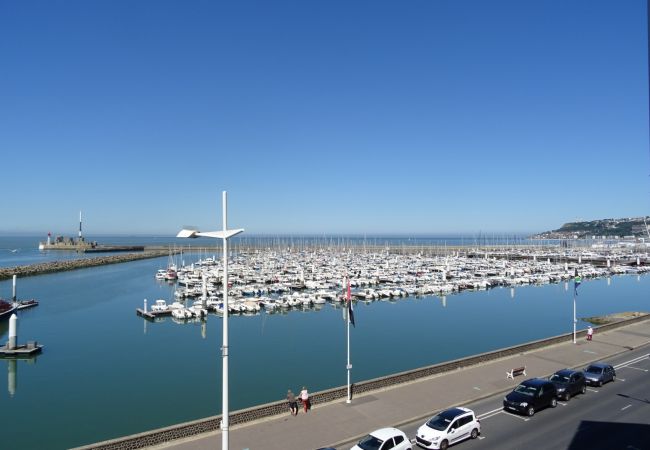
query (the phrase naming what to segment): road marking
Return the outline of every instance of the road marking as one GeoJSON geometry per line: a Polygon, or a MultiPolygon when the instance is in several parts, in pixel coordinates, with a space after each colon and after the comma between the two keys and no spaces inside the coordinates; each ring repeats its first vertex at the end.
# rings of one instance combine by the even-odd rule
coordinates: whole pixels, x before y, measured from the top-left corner
{"type": "Polygon", "coordinates": [[[628,365],[628,364],[632,364],[641,360],[648,358],[650,355],[650,353],[646,354],[628,361],[624,362],[614,366],[616,368],[622,367],[628,365]]]}
{"type": "Polygon", "coordinates": [[[621,381],[625,382],[626,380],[622,378],[616,378],[617,381],[621,381]]]}
{"type": "Polygon", "coordinates": [[[632,406],[631,404],[630,404],[626,406],[621,409],[621,411],[622,411],[632,406]]]}
{"type": "Polygon", "coordinates": [[[482,390],[478,387],[474,387],[472,388],[479,391],[482,390]]]}
{"type": "Polygon", "coordinates": [[[596,354],[597,354],[597,352],[586,350],[584,350],[585,353],[596,354]]]}
{"type": "Polygon", "coordinates": [[[594,389],[588,388],[587,389],[588,391],[595,392],[599,392],[599,391],[594,389]]]}
{"type": "Polygon", "coordinates": [[[503,413],[505,411],[501,410],[486,416],[480,418],[479,420],[485,420],[496,416],[503,413]]]}
{"type": "Polygon", "coordinates": [[[507,413],[506,415],[517,419],[525,421],[529,421],[531,419],[527,417],[523,417],[513,414],[515,413],[511,413],[508,411],[503,411],[507,413]]]}
{"type": "Polygon", "coordinates": [[[478,439],[481,440],[485,439],[485,437],[483,436],[479,436],[478,439]]]}
{"type": "Polygon", "coordinates": [[[486,416],[491,415],[494,413],[499,412],[503,412],[503,408],[501,407],[502,408],[497,408],[491,411],[486,412],[482,414],[477,415],[477,418],[480,419],[486,416]]]}
{"type": "Polygon", "coordinates": [[[650,371],[647,369],[640,368],[632,366],[625,366],[625,368],[630,368],[646,372],[650,371]]]}
{"type": "Polygon", "coordinates": [[[559,402],[557,402],[557,404],[563,406],[567,406],[567,403],[559,402]]]}

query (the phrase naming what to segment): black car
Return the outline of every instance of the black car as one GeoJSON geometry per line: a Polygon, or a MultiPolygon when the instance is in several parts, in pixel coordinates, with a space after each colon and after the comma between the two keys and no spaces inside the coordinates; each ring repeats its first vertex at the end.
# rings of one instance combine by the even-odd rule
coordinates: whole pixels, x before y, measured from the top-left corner
{"type": "Polygon", "coordinates": [[[557,390],[557,397],[567,401],[571,398],[570,397],[579,393],[584,394],[586,391],[586,380],[583,372],[567,369],[563,369],[552,375],[549,379],[555,386],[557,390]]]}
{"type": "Polygon", "coordinates": [[[609,364],[603,363],[593,363],[584,370],[584,374],[586,379],[587,384],[598,386],[601,386],[605,383],[609,381],[615,381],[616,377],[616,373],[614,367],[609,364]]]}
{"type": "Polygon", "coordinates": [[[524,381],[505,397],[503,402],[504,410],[513,411],[531,416],[537,411],[545,407],[549,406],[553,408],[557,406],[557,390],[554,384],[548,380],[544,379],[535,378],[524,381]]]}

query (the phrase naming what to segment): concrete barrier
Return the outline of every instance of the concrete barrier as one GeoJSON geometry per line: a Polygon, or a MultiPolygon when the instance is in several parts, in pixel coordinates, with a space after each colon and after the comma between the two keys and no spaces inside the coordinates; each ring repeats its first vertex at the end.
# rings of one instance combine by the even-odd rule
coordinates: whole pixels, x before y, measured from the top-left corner
{"type": "MultiPolygon", "coordinates": [[[[542,348],[572,341],[573,332],[557,336],[450,361],[356,383],[353,387],[354,395],[383,389],[452,371],[536,350],[542,348]]],[[[133,450],[161,444],[178,439],[185,438],[208,432],[218,431],[221,419],[220,415],[120,438],[80,447],[73,450],[133,450]]],[[[287,402],[283,400],[234,411],[230,415],[230,426],[246,423],[287,413],[287,402]]],[[[344,386],[309,394],[312,405],[322,404],[346,398],[348,387],[344,386]]],[[[596,330],[600,332],[607,331],[650,319],[650,313],[638,317],[600,326],[596,330]]],[[[585,329],[576,334],[582,338],[587,334],[585,329]]]]}

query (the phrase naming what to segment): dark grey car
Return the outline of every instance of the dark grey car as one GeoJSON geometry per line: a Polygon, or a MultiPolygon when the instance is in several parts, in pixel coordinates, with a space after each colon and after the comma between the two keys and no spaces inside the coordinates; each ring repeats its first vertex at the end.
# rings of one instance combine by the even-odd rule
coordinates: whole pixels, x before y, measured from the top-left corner
{"type": "Polygon", "coordinates": [[[586,379],[583,372],[567,369],[563,369],[552,375],[549,379],[556,387],[557,391],[557,397],[567,401],[573,396],[580,393],[583,394],[586,392],[586,379]]]}
{"type": "Polygon", "coordinates": [[[524,381],[503,399],[503,406],[505,410],[518,412],[530,416],[534,416],[535,412],[545,407],[549,406],[554,409],[557,405],[557,398],[556,400],[557,391],[555,385],[546,379],[535,378],[524,381]]]}
{"type": "Polygon", "coordinates": [[[598,386],[601,386],[605,383],[609,381],[615,381],[616,375],[615,369],[612,365],[604,363],[593,363],[584,370],[584,374],[586,379],[587,384],[598,386]]]}

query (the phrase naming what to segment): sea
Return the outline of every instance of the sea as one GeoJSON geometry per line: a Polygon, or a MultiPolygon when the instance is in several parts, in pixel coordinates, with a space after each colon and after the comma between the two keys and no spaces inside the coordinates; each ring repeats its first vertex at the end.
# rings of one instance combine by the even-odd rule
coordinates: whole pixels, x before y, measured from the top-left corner
{"type": "MultiPolygon", "coordinates": [[[[221,405],[221,358],[222,318],[210,314],[205,322],[177,323],[170,318],[151,323],[136,315],[136,309],[159,298],[172,301],[173,285],[153,279],[157,269],[166,268],[168,257],[150,259],[24,278],[17,280],[17,298],[39,300],[40,306],[18,312],[18,343],[35,340],[44,345],[43,353],[32,360],[0,360],[0,421],[3,425],[2,449],[64,449],[220,414],[221,405]]],[[[392,301],[357,302],[351,337],[352,383],[573,331],[573,289],[567,283],[461,292],[446,296],[409,297],[392,301]]],[[[230,411],[283,399],[288,388],[296,392],[305,385],[311,392],[346,385],[346,329],[341,308],[327,303],[320,308],[250,316],[230,315],[230,411]]],[[[583,281],[576,301],[579,318],[624,311],[649,311],[650,276],[622,275],[583,281]]],[[[0,237],[0,266],[9,267],[90,255],[37,251],[39,237],[29,236],[0,237]]],[[[105,244],[183,245],[172,237],[96,237],[105,244]]],[[[379,245],[406,245],[415,238],[389,237],[379,245]]],[[[447,239],[434,241],[439,245],[475,245],[476,241],[447,239]]],[[[11,298],[12,280],[0,281],[0,297],[11,298]]],[[[0,323],[0,342],[7,341],[7,320],[0,323]]],[[[350,245],[343,238],[328,238],[323,244],[350,245]]],[[[299,245],[300,239],[284,238],[283,244],[299,245]]],[[[186,264],[199,256],[185,253],[186,264]]],[[[578,321],[578,329],[587,328],[586,322],[578,321]]],[[[268,242],[280,245],[280,238],[273,238],[268,242]]],[[[413,244],[429,245],[430,241],[413,244]]]]}

